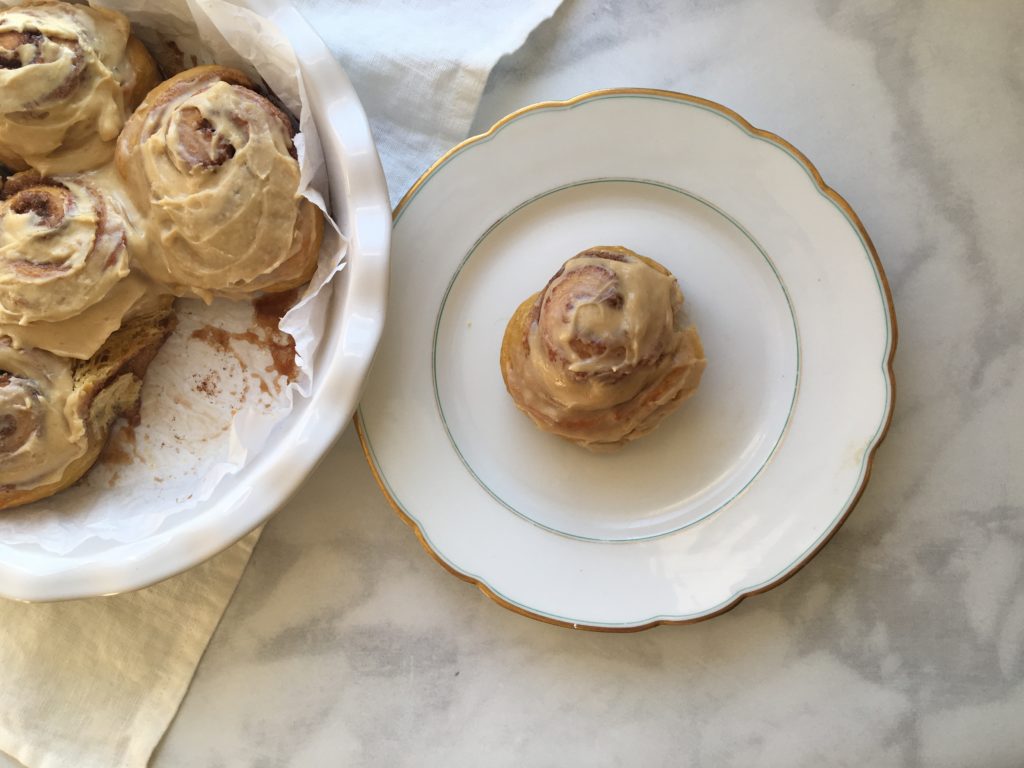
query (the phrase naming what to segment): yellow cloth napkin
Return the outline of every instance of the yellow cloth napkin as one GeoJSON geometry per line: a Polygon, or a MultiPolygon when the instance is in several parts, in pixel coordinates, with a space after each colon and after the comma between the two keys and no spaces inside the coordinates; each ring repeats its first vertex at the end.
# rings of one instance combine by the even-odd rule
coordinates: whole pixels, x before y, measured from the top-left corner
{"type": "Polygon", "coordinates": [[[177,711],[196,668],[248,562],[260,530],[199,567],[147,589],[119,596],[45,604],[24,604],[0,599],[0,749],[31,768],[102,768],[144,766],[177,711]]]}

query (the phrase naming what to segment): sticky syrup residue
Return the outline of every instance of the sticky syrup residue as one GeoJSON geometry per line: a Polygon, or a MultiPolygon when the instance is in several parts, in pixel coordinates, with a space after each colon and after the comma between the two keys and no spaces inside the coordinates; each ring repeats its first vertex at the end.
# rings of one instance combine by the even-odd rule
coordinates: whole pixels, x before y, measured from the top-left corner
{"type": "MultiPolygon", "coordinates": [[[[251,344],[267,351],[271,358],[271,364],[265,368],[265,372],[276,374],[290,382],[295,380],[298,375],[294,339],[279,329],[280,319],[294,304],[298,296],[298,289],[287,292],[267,295],[253,301],[255,329],[241,332],[233,332],[207,324],[191,333],[191,337],[203,342],[215,349],[233,356],[243,371],[248,369],[245,359],[233,348],[232,341],[239,341],[251,344]]],[[[196,389],[212,395],[211,387],[216,386],[219,392],[219,384],[213,381],[204,387],[202,381],[196,389]]],[[[261,377],[257,377],[261,391],[266,394],[270,393],[270,385],[261,377]]],[[[247,383],[241,395],[243,400],[249,388],[247,383]]],[[[275,382],[275,390],[281,390],[275,382]]]]}
{"type": "Polygon", "coordinates": [[[119,465],[130,464],[133,460],[133,456],[120,445],[111,439],[105,447],[102,453],[101,458],[102,463],[110,465],[119,465]]]}
{"type": "Polygon", "coordinates": [[[132,463],[138,456],[136,449],[136,439],[135,426],[130,422],[124,424],[111,435],[101,454],[100,462],[110,465],[124,465],[132,463]]]}
{"type": "Polygon", "coordinates": [[[283,376],[290,382],[298,377],[294,340],[290,335],[279,330],[280,321],[296,302],[298,297],[298,288],[285,292],[266,295],[255,300],[253,304],[257,326],[264,331],[271,343],[269,349],[273,363],[266,370],[283,376]]]}

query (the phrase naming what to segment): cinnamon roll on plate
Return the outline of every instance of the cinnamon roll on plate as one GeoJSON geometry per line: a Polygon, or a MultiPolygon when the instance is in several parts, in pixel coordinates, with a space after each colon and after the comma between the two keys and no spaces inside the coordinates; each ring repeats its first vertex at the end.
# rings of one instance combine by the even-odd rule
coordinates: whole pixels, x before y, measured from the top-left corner
{"type": "Polygon", "coordinates": [[[529,297],[517,309],[506,327],[499,360],[505,385],[517,407],[532,419],[538,427],[591,450],[619,446],[648,433],[697,390],[707,361],[696,328],[685,320],[682,291],[673,275],[659,263],[620,246],[591,247],[568,260],[541,292],[529,297]]]}
{"type": "Polygon", "coordinates": [[[181,73],[154,89],[128,122],[117,144],[116,163],[145,222],[146,248],[139,250],[138,262],[148,275],[180,295],[194,295],[209,301],[216,297],[243,298],[256,292],[282,292],[307,282],[315,270],[324,227],[323,214],[315,205],[298,194],[300,178],[292,121],[258,90],[243,72],[219,66],[203,66],[181,73]]]}
{"type": "Polygon", "coordinates": [[[116,139],[128,116],[159,79],[157,66],[145,47],[131,35],[127,17],[109,10],[46,0],[0,10],[0,163],[18,171],[32,168],[45,174],[78,172],[98,167],[112,158],[116,139]]]}

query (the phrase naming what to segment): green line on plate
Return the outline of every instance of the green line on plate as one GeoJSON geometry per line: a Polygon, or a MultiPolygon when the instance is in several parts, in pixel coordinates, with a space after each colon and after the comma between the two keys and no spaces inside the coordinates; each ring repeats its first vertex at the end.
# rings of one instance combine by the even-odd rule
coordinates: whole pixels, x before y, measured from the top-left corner
{"type": "Polygon", "coordinates": [[[798,394],[801,368],[801,345],[795,313],[789,292],[774,263],[757,240],[731,216],[700,196],[666,183],[651,180],[623,177],[603,177],[569,183],[538,194],[513,208],[491,225],[476,241],[455,271],[445,291],[436,317],[432,347],[432,380],[436,407],[447,436],[456,454],[466,470],[489,495],[504,508],[523,519],[549,532],[576,540],[608,544],[648,541],[674,534],[706,519],[726,507],[743,494],[769,463],[781,444],[791,422],[798,394]],[[773,272],[786,299],[792,323],[797,356],[793,393],[784,425],[764,462],[738,491],[718,506],[696,519],[671,529],[654,534],[610,539],[582,536],[543,524],[515,507],[497,494],[472,468],[451,432],[441,401],[437,377],[437,348],[441,321],[448,298],[460,274],[478,248],[495,230],[516,213],[549,196],[571,189],[604,183],[625,183],[656,187],[682,195],[709,208],[721,216],[745,236],[757,250],[773,272]]]}
{"type": "MultiPolygon", "coordinates": [[[[658,614],[645,619],[626,622],[585,622],[588,626],[614,628],[641,626],[660,621],[688,621],[716,613],[745,595],[758,591],[774,583],[803,561],[835,530],[836,524],[845,517],[856,495],[863,487],[869,457],[878,443],[892,405],[892,389],[887,367],[893,344],[891,315],[885,311],[886,350],[881,363],[886,394],[885,406],[878,425],[864,453],[856,484],[830,525],[795,559],[773,575],[756,584],[746,586],[729,598],[706,610],[691,614],[658,614]]],[[[811,181],[814,187],[847,221],[863,248],[875,278],[883,306],[888,304],[878,269],[861,232],[845,210],[826,194],[805,164],[785,146],[752,132],[730,116],[707,105],[655,94],[621,93],[600,95],[568,105],[555,105],[524,113],[504,124],[492,134],[466,146],[449,157],[432,172],[433,176],[468,149],[490,141],[509,126],[523,119],[544,112],[569,110],[597,101],[618,98],[631,98],[655,100],[704,110],[730,122],[751,138],[768,143],[784,152],[795,161],[811,181]]],[[[407,517],[416,524],[421,535],[433,552],[451,568],[478,582],[504,601],[530,613],[570,624],[581,621],[543,611],[521,603],[496,589],[486,579],[464,570],[448,560],[434,544],[421,523],[398,498],[384,474],[373,448],[367,423],[360,408],[361,421],[364,425],[364,438],[374,464],[391,497],[407,517]]],[[[406,202],[394,221],[395,227],[413,201],[427,184],[423,184],[406,202]]]]}

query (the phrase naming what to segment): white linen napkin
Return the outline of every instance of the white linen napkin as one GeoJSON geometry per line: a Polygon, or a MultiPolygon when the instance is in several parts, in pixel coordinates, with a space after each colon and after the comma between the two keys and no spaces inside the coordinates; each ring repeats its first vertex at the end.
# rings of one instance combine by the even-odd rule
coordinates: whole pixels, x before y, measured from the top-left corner
{"type": "Polygon", "coordinates": [[[533,29],[557,10],[563,0],[345,0],[292,0],[346,68],[370,117],[394,205],[421,173],[444,152],[467,135],[489,75],[498,58],[519,48],[533,29]]]}
{"type": "MultiPolygon", "coordinates": [[[[30,768],[144,766],[176,713],[200,659],[240,579],[259,535],[258,531],[207,563],[154,587],[127,595],[54,604],[30,605],[0,600],[0,749],[30,768]]],[[[501,56],[518,48],[533,28],[556,11],[562,0],[447,0],[350,0],[344,4],[321,0],[295,0],[298,7],[346,67],[369,113],[394,204],[427,166],[453,144],[466,137],[490,71],[501,56]]],[[[15,764],[0,755],[0,766],[15,764]]]]}

